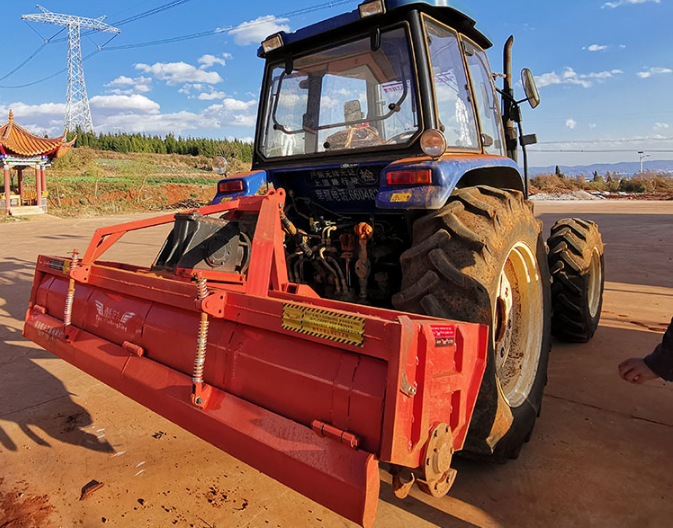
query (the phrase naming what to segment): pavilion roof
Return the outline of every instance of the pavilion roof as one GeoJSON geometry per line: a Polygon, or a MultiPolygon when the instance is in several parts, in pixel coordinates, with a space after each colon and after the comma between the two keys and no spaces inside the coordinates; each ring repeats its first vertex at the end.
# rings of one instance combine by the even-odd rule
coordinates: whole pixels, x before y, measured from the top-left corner
{"type": "Polygon", "coordinates": [[[4,151],[3,154],[12,154],[22,157],[30,157],[46,155],[52,158],[57,158],[63,156],[73,145],[75,141],[65,142],[66,133],[57,138],[43,138],[31,133],[14,122],[13,112],[10,109],[9,116],[9,121],[0,127],[0,148],[4,151]]]}

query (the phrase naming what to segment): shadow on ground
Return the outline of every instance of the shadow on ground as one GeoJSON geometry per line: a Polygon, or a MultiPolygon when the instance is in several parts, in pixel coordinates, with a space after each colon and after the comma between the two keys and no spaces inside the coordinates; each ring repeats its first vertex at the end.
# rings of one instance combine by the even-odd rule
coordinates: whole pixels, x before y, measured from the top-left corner
{"type": "MultiPolygon", "coordinates": [[[[22,337],[21,328],[30,295],[34,267],[34,263],[10,257],[0,263],[0,420],[6,423],[14,423],[34,444],[51,447],[50,440],[81,446],[95,451],[112,452],[112,448],[106,441],[100,442],[95,435],[84,430],[93,423],[88,411],[74,401],[62,381],[43,367],[40,363],[56,358],[51,354],[31,344],[22,337]]],[[[10,436],[9,432],[0,425],[0,446],[15,452],[23,439],[10,436]]]]}

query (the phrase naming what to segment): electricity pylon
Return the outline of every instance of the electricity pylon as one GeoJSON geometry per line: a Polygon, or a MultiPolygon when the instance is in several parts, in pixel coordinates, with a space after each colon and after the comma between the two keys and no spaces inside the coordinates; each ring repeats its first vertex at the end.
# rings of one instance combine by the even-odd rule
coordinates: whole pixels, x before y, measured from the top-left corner
{"type": "Polygon", "coordinates": [[[67,27],[68,31],[69,50],[68,57],[68,82],[66,108],[65,123],[66,130],[74,131],[78,127],[85,131],[93,132],[94,130],[85,83],[80,40],[80,29],[120,34],[120,30],[107,24],[103,23],[105,16],[95,19],[53,13],[38,4],[36,7],[41,10],[42,14],[22,15],[22,20],[45,23],[67,27]]]}

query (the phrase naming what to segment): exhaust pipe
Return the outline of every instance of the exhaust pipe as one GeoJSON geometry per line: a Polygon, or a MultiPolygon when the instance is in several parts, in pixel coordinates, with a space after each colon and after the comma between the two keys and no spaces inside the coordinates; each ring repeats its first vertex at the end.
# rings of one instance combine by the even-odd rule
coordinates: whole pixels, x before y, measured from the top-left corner
{"type": "Polygon", "coordinates": [[[503,91],[506,95],[502,97],[503,121],[505,131],[508,157],[517,163],[518,160],[518,143],[516,125],[512,115],[514,95],[513,86],[512,63],[512,49],[514,41],[514,37],[510,36],[507,41],[504,48],[504,82],[503,91]]]}

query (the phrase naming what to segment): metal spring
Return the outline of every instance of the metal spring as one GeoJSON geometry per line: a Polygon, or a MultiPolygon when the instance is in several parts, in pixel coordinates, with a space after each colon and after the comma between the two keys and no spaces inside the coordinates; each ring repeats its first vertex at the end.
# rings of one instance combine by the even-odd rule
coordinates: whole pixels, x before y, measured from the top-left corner
{"type": "Polygon", "coordinates": [[[72,308],[74,300],[74,289],[69,289],[67,294],[64,312],[64,324],[67,328],[71,325],[72,315],[72,308]]]}
{"type": "MultiPolygon", "coordinates": [[[[193,376],[192,380],[194,384],[203,384],[204,367],[205,363],[209,322],[207,313],[202,312],[197,341],[197,349],[194,364],[193,376]]],[[[196,283],[198,300],[203,300],[208,295],[207,280],[202,277],[198,277],[196,283]]]]}
{"type": "MultiPolygon", "coordinates": [[[[65,303],[64,314],[64,325],[67,330],[71,326],[72,320],[72,310],[74,302],[75,288],[75,280],[70,279],[65,303]]],[[[78,251],[75,249],[72,254],[72,258],[70,262],[70,269],[72,270],[78,268],[80,263],[78,251]]]]}
{"type": "Polygon", "coordinates": [[[199,300],[203,300],[208,294],[207,283],[207,279],[206,279],[202,277],[198,277],[197,280],[196,284],[197,288],[197,295],[199,300]]]}
{"type": "Polygon", "coordinates": [[[70,269],[75,269],[79,267],[80,263],[79,253],[77,249],[75,249],[74,251],[73,249],[72,257],[70,265],[70,269]]]}
{"type": "Polygon", "coordinates": [[[200,322],[199,333],[197,341],[197,350],[194,365],[193,379],[192,380],[194,384],[203,383],[203,377],[206,354],[207,341],[209,322],[207,319],[202,317],[200,322]]]}

